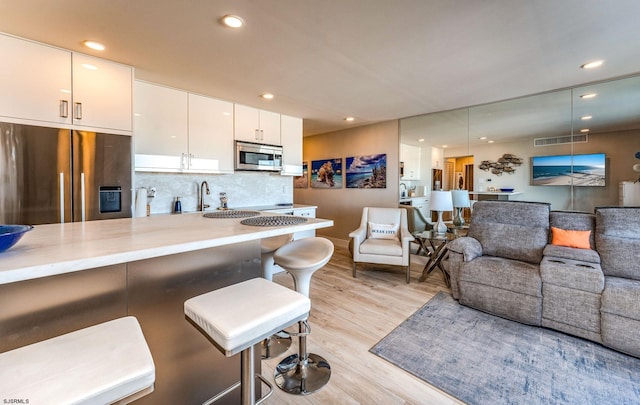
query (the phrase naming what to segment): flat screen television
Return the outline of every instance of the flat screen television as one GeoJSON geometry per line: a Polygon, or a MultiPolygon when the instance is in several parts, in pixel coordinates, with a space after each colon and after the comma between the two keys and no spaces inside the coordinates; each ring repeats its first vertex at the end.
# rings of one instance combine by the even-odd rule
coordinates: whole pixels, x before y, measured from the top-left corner
{"type": "Polygon", "coordinates": [[[605,187],[606,155],[603,153],[594,153],[592,154],[544,156],[532,157],[532,185],[537,186],[586,186],[605,187]]]}

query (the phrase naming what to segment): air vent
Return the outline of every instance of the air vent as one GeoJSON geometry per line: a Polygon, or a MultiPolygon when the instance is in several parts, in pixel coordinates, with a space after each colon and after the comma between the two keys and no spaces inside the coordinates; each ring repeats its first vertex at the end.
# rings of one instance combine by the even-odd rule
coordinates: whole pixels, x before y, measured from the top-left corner
{"type": "Polygon", "coordinates": [[[555,145],[562,144],[567,144],[572,143],[572,138],[574,143],[584,143],[588,142],[588,134],[577,134],[572,136],[570,135],[554,137],[540,138],[534,138],[534,145],[535,147],[555,145]]]}

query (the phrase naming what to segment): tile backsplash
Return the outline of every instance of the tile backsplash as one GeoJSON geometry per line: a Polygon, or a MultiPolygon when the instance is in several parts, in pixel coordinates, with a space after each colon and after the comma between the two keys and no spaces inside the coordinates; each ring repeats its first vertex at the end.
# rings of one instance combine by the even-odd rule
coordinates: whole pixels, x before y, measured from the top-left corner
{"type": "Polygon", "coordinates": [[[227,195],[229,208],[272,205],[293,202],[293,182],[292,177],[266,173],[252,172],[223,175],[158,173],[136,172],[134,178],[134,200],[139,187],[156,188],[155,198],[150,199],[151,214],[172,213],[176,197],[180,197],[183,212],[193,211],[197,210],[200,186],[203,181],[207,181],[211,193],[205,196],[205,203],[210,205],[210,209],[216,209],[220,204],[219,194],[224,191],[227,195]]]}

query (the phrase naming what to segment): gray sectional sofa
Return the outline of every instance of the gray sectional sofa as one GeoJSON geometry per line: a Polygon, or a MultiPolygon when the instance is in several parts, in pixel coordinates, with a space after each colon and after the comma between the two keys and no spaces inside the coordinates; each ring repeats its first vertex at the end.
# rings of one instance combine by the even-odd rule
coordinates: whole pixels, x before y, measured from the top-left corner
{"type": "Polygon", "coordinates": [[[474,206],[468,236],[456,239],[448,244],[449,252],[445,265],[450,274],[452,294],[461,304],[523,323],[550,328],[597,342],[633,356],[640,357],[640,207],[597,207],[594,214],[577,212],[551,211],[548,203],[505,201],[479,201],[474,206]],[[551,227],[575,231],[590,231],[588,244],[591,249],[552,245],[551,227]]]}

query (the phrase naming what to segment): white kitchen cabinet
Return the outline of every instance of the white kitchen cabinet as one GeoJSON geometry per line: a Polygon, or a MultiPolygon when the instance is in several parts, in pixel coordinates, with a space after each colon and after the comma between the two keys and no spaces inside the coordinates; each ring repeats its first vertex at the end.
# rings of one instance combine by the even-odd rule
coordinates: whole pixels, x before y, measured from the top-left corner
{"type": "Polygon", "coordinates": [[[81,54],[74,53],[72,57],[73,65],[73,87],[72,92],[73,98],[72,115],[74,124],[82,126],[107,130],[112,129],[132,132],[132,94],[133,72],[132,67],[81,54]]]}
{"type": "Polygon", "coordinates": [[[0,56],[3,60],[0,64],[0,86],[2,93],[0,100],[0,116],[11,119],[20,119],[62,124],[72,124],[70,112],[71,104],[71,52],[0,34],[0,56]]]}
{"type": "Polygon", "coordinates": [[[419,209],[422,214],[425,218],[430,218],[429,202],[428,197],[415,197],[411,198],[411,204],[414,208],[419,209]]]}
{"type": "Polygon", "coordinates": [[[301,118],[297,118],[284,115],[281,115],[281,140],[283,148],[283,158],[282,175],[287,175],[302,176],[303,141],[303,121],[301,118]]]}
{"type": "Polygon", "coordinates": [[[235,140],[240,140],[244,141],[275,145],[281,145],[281,131],[280,114],[275,113],[239,104],[235,104],[234,112],[235,130],[234,134],[235,140]]]}
{"type": "Polygon", "coordinates": [[[175,89],[136,80],[135,116],[135,166],[138,171],[186,172],[197,173],[233,173],[234,167],[233,116],[233,103],[190,93],[175,89]]]}
{"type": "Polygon", "coordinates": [[[136,170],[153,171],[180,171],[184,169],[186,161],[185,154],[188,150],[188,96],[187,92],[136,80],[135,87],[134,113],[135,117],[135,164],[136,170]]]}
{"type": "MultiPolygon", "coordinates": [[[[308,218],[316,218],[316,207],[306,207],[304,208],[294,208],[293,212],[295,216],[307,217],[308,218]]],[[[302,239],[303,238],[314,237],[316,234],[315,230],[308,230],[306,231],[302,231],[294,233],[294,240],[302,239]]]]}
{"type": "Polygon", "coordinates": [[[189,93],[188,118],[189,116],[188,136],[189,156],[187,168],[191,171],[221,173],[233,173],[234,169],[233,103],[189,93]]]}
{"type": "Polygon", "coordinates": [[[419,147],[405,144],[400,144],[400,160],[404,166],[403,173],[400,180],[420,180],[421,163],[420,161],[421,151],[419,147]]]}
{"type": "Polygon", "coordinates": [[[0,34],[0,87],[3,93],[0,99],[0,116],[5,117],[7,121],[37,125],[54,124],[71,128],[109,130],[116,133],[130,134],[132,129],[132,83],[133,71],[131,67],[15,37],[0,34]]]}

